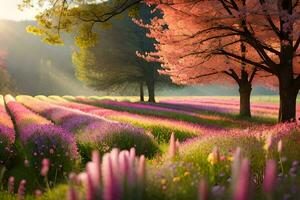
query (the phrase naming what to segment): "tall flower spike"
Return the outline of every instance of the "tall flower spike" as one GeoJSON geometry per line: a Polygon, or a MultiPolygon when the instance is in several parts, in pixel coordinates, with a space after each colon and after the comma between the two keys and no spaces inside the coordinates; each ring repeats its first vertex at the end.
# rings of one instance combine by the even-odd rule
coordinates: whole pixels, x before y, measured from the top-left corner
{"type": "Polygon", "coordinates": [[[98,151],[93,151],[92,154],[92,162],[94,163],[94,167],[95,173],[92,175],[96,176],[92,179],[94,179],[94,183],[97,185],[100,185],[101,173],[101,166],[100,155],[98,151]]]}
{"type": "Polygon", "coordinates": [[[96,195],[96,187],[94,186],[91,174],[87,173],[87,180],[86,195],[86,199],[89,200],[95,200],[97,198],[96,195]]]}
{"type": "Polygon", "coordinates": [[[100,187],[100,171],[99,167],[101,167],[94,162],[88,162],[86,166],[86,170],[87,174],[91,179],[92,186],[96,189],[100,187]]]}
{"type": "Polygon", "coordinates": [[[18,200],[24,200],[25,198],[25,194],[26,186],[25,188],[26,184],[26,180],[21,180],[20,185],[19,183],[18,194],[18,200]]]}
{"type": "Polygon", "coordinates": [[[272,190],[273,192],[276,181],[277,173],[277,169],[276,162],[273,160],[268,160],[266,166],[264,180],[263,184],[263,188],[266,193],[272,193],[272,190]]]}
{"type": "Polygon", "coordinates": [[[234,189],[234,200],[246,200],[250,199],[249,196],[250,178],[250,164],[248,159],[243,159],[240,170],[238,179],[234,189]]]}
{"type": "Polygon", "coordinates": [[[8,183],[8,192],[10,193],[14,193],[14,184],[15,180],[14,177],[10,177],[8,183]]]}
{"type": "Polygon", "coordinates": [[[128,183],[132,185],[134,185],[136,181],[135,165],[136,163],[136,153],[135,148],[131,148],[129,154],[129,168],[128,183]]]}
{"type": "Polygon", "coordinates": [[[206,181],[207,180],[201,179],[203,180],[200,180],[198,187],[198,200],[207,200],[208,198],[208,185],[206,181]]]}
{"type": "Polygon", "coordinates": [[[116,174],[114,174],[112,163],[111,155],[109,154],[105,154],[103,157],[102,167],[103,185],[103,199],[106,200],[116,200],[120,199],[121,193],[120,195],[120,190],[118,180],[116,177],[116,174]]]}
{"type": "Polygon", "coordinates": [[[174,133],[172,133],[170,139],[169,145],[169,149],[168,154],[169,154],[169,158],[171,158],[171,159],[175,157],[176,153],[176,146],[175,137],[174,133]]]}
{"type": "Polygon", "coordinates": [[[140,183],[137,183],[143,185],[145,183],[146,169],[146,163],[144,155],[142,155],[139,159],[138,167],[137,171],[138,181],[140,183]]]}
{"type": "Polygon", "coordinates": [[[120,163],[119,170],[121,179],[121,183],[124,183],[122,182],[127,181],[128,176],[129,172],[129,155],[128,151],[121,151],[119,155],[119,165],[120,163]]]}

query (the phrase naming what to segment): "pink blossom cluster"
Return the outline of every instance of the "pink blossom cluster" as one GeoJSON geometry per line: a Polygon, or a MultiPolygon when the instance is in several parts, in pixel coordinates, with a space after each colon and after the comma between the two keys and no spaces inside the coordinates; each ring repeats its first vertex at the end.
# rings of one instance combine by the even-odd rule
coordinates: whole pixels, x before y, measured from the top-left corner
{"type": "Polygon", "coordinates": [[[83,199],[91,200],[96,199],[111,200],[124,199],[143,199],[145,185],[146,165],[145,156],[136,157],[135,150],[133,147],[130,151],[120,151],[117,149],[113,149],[110,153],[106,153],[103,157],[101,163],[100,160],[99,153],[95,151],[92,155],[92,161],[88,162],[86,166],[86,170],[77,175],[73,174],[70,175],[71,183],[68,194],[68,199],[70,200],[81,199],[79,194],[75,189],[76,185],[82,185],[85,189],[85,197],[83,199]]]}

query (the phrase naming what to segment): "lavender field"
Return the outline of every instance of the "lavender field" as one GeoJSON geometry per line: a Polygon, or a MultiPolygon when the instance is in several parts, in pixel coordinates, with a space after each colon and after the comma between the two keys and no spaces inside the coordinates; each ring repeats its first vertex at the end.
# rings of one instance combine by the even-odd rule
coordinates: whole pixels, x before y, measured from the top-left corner
{"type": "MultiPolygon", "coordinates": [[[[161,97],[157,104],[137,102],[134,97],[110,98],[106,97],[62,96],[0,96],[0,136],[1,186],[0,199],[53,199],[86,200],[151,199],[232,199],[236,200],[255,199],[300,199],[300,174],[299,170],[300,146],[300,130],[298,122],[276,124],[278,105],[276,99],[263,97],[254,99],[252,105],[253,115],[251,119],[238,117],[239,102],[236,97],[198,97],[182,98],[161,97]]],[[[299,115],[300,106],[296,110],[299,115]]]]}

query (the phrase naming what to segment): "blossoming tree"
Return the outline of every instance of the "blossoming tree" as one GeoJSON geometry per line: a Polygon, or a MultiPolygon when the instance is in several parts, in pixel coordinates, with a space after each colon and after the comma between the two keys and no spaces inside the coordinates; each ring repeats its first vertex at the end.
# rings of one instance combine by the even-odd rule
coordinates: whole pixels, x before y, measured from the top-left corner
{"type": "MultiPolygon", "coordinates": [[[[159,61],[165,66],[165,72],[173,76],[173,80],[185,83],[189,80],[197,81],[201,77],[220,73],[220,71],[232,72],[233,63],[240,63],[241,75],[246,71],[249,77],[252,77],[251,70],[263,72],[265,76],[274,75],[278,80],[272,79],[266,81],[273,85],[279,83],[280,103],[280,107],[278,120],[281,122],[295,120],[296,114],[296,99],[300,86],[299,49],[300,40],[299,29],[299,16],[300,7],[298,1],[284,0],[193,0],[164,1],[148,0],[148,3],[156,5],[156,9],[160,10],[163,14],[162,19],[156,18],[150,24],[145,26],[151,30],[150,37],[154,37],[161,43],[156,46],[156,52],[148,53],[144,55],[148,60],[159,61]],[[224,59],[229,61],[224,62],[224,59]]],[[[223,77],[218,79],[223,81],[223,77]]]]}

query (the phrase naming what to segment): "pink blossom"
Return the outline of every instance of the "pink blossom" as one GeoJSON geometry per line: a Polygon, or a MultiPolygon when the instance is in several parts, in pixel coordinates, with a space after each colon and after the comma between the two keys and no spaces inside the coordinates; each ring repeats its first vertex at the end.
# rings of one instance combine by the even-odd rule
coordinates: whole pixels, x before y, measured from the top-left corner
{"type": "Polygon", "coordinates": [[[18,200],[24,200],[25,198],[25,194],[26,186],[25,188],[26,182],[26,180],[21,180],[20,185],[19,183],[18,194],[18,200]]]}
{"type": "Polygon", "coordinates": [[[42,160],[41,175],[43,176],[47,176],[49,170],[50,164],[50,163],[49,159],[44,159],[42,160]]]}
{"type": "Polygon", "coordinates": [[[8,181],[8,192],[10,193],[14,193],[14,185],[15,181],[14,177],[10,177],[8,181]]]}

